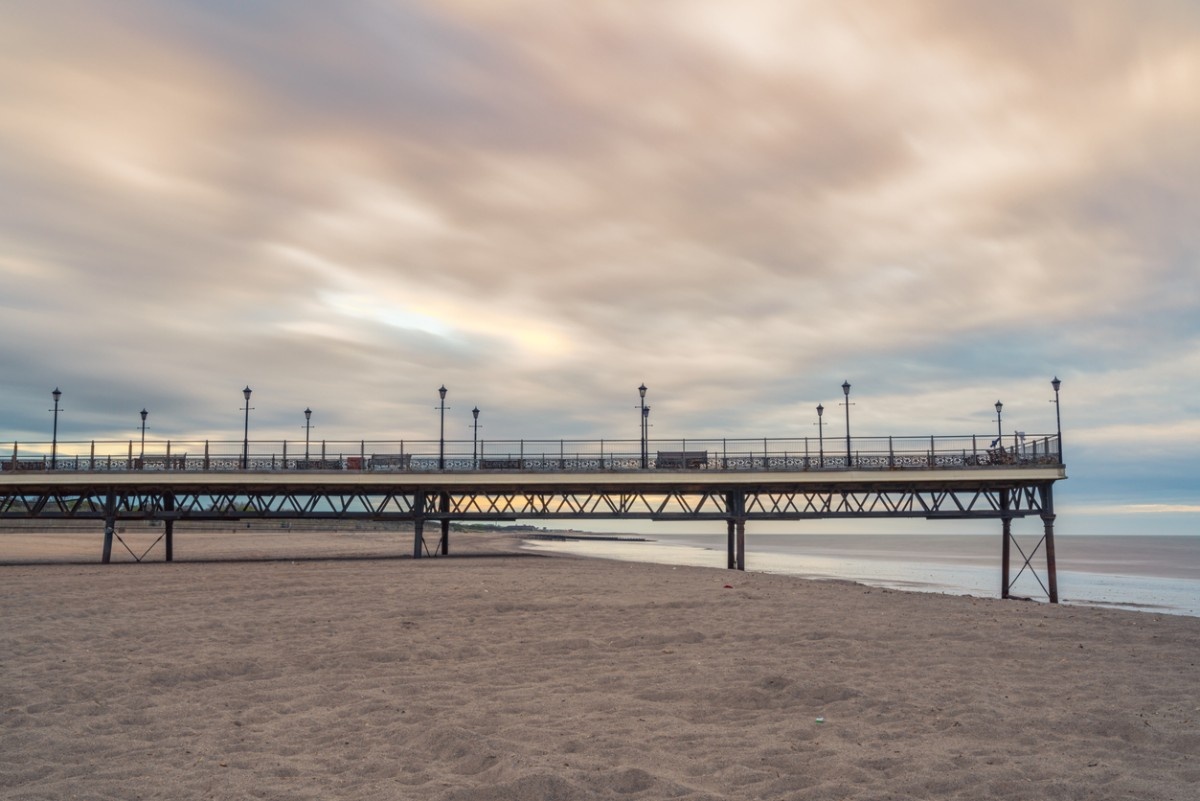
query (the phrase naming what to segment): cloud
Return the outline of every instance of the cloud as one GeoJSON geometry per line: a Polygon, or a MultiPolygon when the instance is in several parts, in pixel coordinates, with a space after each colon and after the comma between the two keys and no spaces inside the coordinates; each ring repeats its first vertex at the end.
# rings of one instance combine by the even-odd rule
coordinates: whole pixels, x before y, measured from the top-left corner
{"type": "Polygon", "coordinates": [[[1094,506],[1088,508],[1088,512],[1095,514],[1111,514],[1134,515],[1157,514],[1195,514],[1200,513],[1200,505],[1190,504],[1124,504],[1126,505],[1094,506]]]}
{"type": "Polygon", "coordinates": [[[855,422],[867,433],[990,430],[990,403],[1002,396],[1015,426],[1048,431],[1047,379],[1062,376],[1070,436],[1086,459],[1114,438],[1152,464],[1154,449],[1194,435],[1196,392],[1198,257],[1194,228],[1200,128],[1200,14],[1192,3],[903,3],[671,2],[565,6],[555,3],[86,3],[59,1],[10,8],[0,51],[0,179],[15,202],[0,215],[0,428],[26,439],[44,429],[43,395],[67,384],[79,433],[126,432],[130,412],[152,403],[158,432],[218,431],[234,424],[241,386],[254,385],[260,432],[294,435],[298,409],[319,408],[325,434],[429,434],[431,393],[445,382],[463,411],[480,404],[491,435],[600,436],[629,429],[638,382],[651,386],[656,434],[811,432],[815,403],[836,404],[843,378],[855,384],[855,422]]]}

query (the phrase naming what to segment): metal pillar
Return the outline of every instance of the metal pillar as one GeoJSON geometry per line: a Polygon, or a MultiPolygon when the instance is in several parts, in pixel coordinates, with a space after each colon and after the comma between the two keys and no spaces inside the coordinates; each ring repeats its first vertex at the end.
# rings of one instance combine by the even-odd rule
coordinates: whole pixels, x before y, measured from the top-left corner
{"type": "Polygon", "coordinates": [[[824,468],[823,439],[823,413],[824,409],[823,404],[819,404],[816,408],[818,416],[819,446],[819,467],[824,468]]]}
{"type": "Polygon", "coordinates": [[[1055,394],[1054,401],[1056,409],[1056,420],[1058,443],[1058,454],[1059,464],[1063,464],[1062,435],[1061,418],[1059,400],[1059,392],[1061,385],[1061,381],[1055,376],[1051,383],[1055,394]]]}
{"type": "Polygon", "coordinates": [[[735,533],[736,521],[730,518],[727,522],[727,569],[736,569],[735,533]]]}
{"type": "Polygon", "coordinates": [[[306,462],[310,460],[310,445],[311,421],[312,410],[307,406],[303,413],[306,421],[305,426],[306,433],[305,446],[305,460],[306,462]]]}
{"type": "Polygon", "coordinates": [[[478,445],[478,421],[480,410],[476,405],[472,410],[473,420],[473,448],[472,469],[475,470],[479,468],[478,445]]]}
{"type": "Polygon", "coordinates": [[[438,470],[445,470],[445,446],[444,427],[445,399],[448,391],[444,384],[438,390],[440,397],[440,417],[439,440],[439,455],[438,470]]]}
{"type": "Polygon", "coordinates": [[[849,414],[849,405],[851,405],[848,399],[851,386],[848,381],[844,381],[842,387],[845,399],[846,427],[846,449],[847,457],[846,466],[849,470],[852,466],[852,459],[849,414]]]}
{"type": "Polygon", "coordinates": [[[424,516],[425,512],[425,492],[416,492],[413,498],[414,524],[413,558],[418,559],[422,558],[424,516]]]}
{"type": "Polygon", "coordinates": [[[52,444],[50,470],[56,470],[57,436],[57,423],[58,415],[60,410],[59,403],[62,392],[56,387],[52,394],[54,403],[53,414],[53,423],[52,444]]]}
{"type": "Polygon", "coordinates": [[[241,467],[243,471],[248,469],[248,415],[251,408],[249,404],[252,391],[247,385],[243,391],[245,401],[244,434],[242,461],[241,467]]]}
{"type": "MultiPolygon", "coordinates": [[[[441,518],[441,534],[439,546],[440,553],[443,555],[448,555],[449,549],[449,535],[450,521],[448,517],[441,518]]],[[[450,501],[448,493],[442,493],[440,498],[439,509],[444,514],[448,514],[450,501]]]]}
{"type": "Polygon", "coordinates": [[[743,493],[732,492],[726,493],[725,500],[726,510],[730,516],[726,518],[727,528],[727,569],[735,569],[744,570],[744,529],[745,497],[743,493]]]}
{"type": "MultiPolygon", "coordinates": [[[[173,562],[173,529],[174,519],[168,517],[164,523],[165,562],[173,562]]],[[[173,512],[175,509],[175,499],[173,494],[166,494],[163,498],[163,507],[165,512],[173,512]]]]}
{"type": "Polygon", "coordinates": [[[1046,552],[1046,566],[1048,577],[1048,586],[1049,602],[1055,604],[1059,602],[1057,585],[1055,548],[1053,530],[1056,517],[1053,507],[1053,483],[1046,483],[1039,488],[1042,500],[1042,518],[1044,525],[1044,540],[1046,552]]]}
{"type": "Polygon", "coordinates": [[[1011,539],[1011,526],[1012,518],[1009,513],[1010,495],[1010,490],[1000,490],[1000,504],[1002,515],[1002,534],[1001,579],[1001,599],[1008,599],[1010,590],[1010,561],[1011,539]]]}
{"type": "Polygon", "coordinates": [[[102,564],[108,564],[111,560],[112,544],[115,531],[116,517],[115,511],[116,505],[115,494],[110,491],[107,496],[105,504],[105,528],[102,552],[102,564]]]}
{"type": "Polygon", "coordinates": [[[424,520],[419,518],[414,521],[413,559],[420,559],[422,556],[423,534],[423,528],[424,520]]]}
{"type": "Polygon", "coordinates": [[[648,416],[649,410],[645,403],[645,396],[648,389],[643,382],[638,388],[640,399],[640,432],[641,468],[644,470],[648,468],[648,444],[647,440],[648,428],[648,416]]]}

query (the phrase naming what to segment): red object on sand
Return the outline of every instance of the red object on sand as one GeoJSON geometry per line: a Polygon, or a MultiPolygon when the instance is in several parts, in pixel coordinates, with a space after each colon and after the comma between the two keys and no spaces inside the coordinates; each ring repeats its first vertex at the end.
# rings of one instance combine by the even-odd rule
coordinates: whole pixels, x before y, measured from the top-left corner
{"type": "Polygon", "coordinates": [[[726,584],[724,586],[725,589],[732,589],[734,585],[726,584]]]}

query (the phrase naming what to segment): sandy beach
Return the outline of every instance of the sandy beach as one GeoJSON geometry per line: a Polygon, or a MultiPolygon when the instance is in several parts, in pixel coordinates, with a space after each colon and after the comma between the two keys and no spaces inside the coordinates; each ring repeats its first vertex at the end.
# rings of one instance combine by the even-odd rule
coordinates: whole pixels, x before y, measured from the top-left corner
{"type": "Polygon", "coordinates": [[[1196,799],[1200,778],[1200,618],[901,592],[781,576],[520,553],[505,535],[455,535],[450,558],[318,558],[331,553],[352,557],[411,548],[403,535],[288,535],[287,560],[259,561],[280,540],[261,540],[208,554],[180,532],[176,563],[0,565],[0,797],[8,799],[260,798],[269,799],[911,799],[1196,799]]]}

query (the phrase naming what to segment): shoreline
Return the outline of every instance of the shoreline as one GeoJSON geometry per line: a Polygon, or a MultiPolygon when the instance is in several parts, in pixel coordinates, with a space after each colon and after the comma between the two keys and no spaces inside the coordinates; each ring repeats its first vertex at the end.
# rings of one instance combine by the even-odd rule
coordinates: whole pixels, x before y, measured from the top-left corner
{"type": "MultiPolygon", "coordinates": [[[[976,534],[782,534],[756,536],[748,548],[747,571],[787,575],[814,580],[850,580],[869,587],[926,593],[998,598],[998,537],[976,534]]],[[[1073,535],[1059,538],[1059,591],[1064,604],[1200,617],[1200,536],[1103,536],[1073,535]]],[[[334,527],[323,521],[280,522],[252,521],[191,523],[176,528],[175,562],[266,561],[317,561],[325,559],[411,559],[413,529],[409,524],[357,522],[334,527]]],[[[663,534],[652,537],[613,532],[605,533],[538,527],[469,524],[451,527],[451,554],[466,540],[488,552],[573,553],[582,557],[725,569],[725,536],[712,534],[663,534]]],[[[0,527],[0,567],[17,565],[98,564],[103,534],[88,524],[60,525],[40,523],[0,527]]],[[[163,527],[136,523],[118,527],[111,563],[164,562],[163,527]]],[[[1012,588],[1012,595],[1045,602],[1045,588],[1026,572],[1012,588]]],[[[436,526],[425,533],[425,556],[432,556],[439,534],[436,526]]]]}
{"type": "MultiPolygon", "coordinates": [[[[815,580],[849,580],[873,587],[904,591],[998,598],[1000,555],[990,553],[999,540],[975,535],[833,535],[779,535],[771,545],[758,544],[748,549],[747,570],[815,580]]],[[[1058,568],[1060,598],[1065,605],[1102,607],[1200,617],[1200,537],[1076,537],[1060,544],[1058,568]]],[[[724,567],[724,544],[715,536],[680,535],[661,537],[640,546],[578,539],[562,543],[531,541],[524,547],[538,553],[570,553],[578,556],[660,564],[724,567]]],[[[1045,589],[1027,571],[1012,589],[1013,598],[1028,596],[1045,603],[1045,589]]]]}

